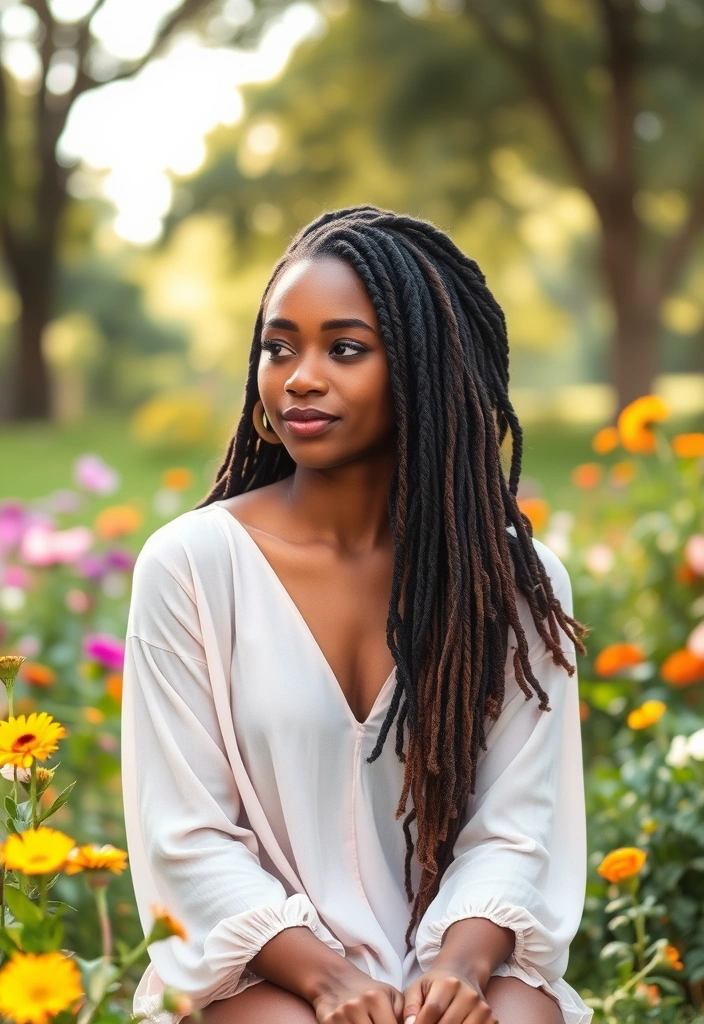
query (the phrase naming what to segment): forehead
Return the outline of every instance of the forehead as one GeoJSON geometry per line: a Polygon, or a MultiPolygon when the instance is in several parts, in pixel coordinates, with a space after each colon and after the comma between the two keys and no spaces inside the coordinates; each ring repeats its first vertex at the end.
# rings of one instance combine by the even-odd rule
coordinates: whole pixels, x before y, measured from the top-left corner
{"type": "Polygon", "coordinates": [[[374,310],[361,278],[347,262],[335,257],[322,256],[314,258],[307,257],[296,261],[283,272],[270,292],[265,309],[265,318],[284,314],[285,309],[290,315],[293,307],[298,308],[299,316],[304,312],[316,316],[325,312],[325,317],[335,315],[350,315],[353,311],[362,312],[374,317],[374,310]]]}

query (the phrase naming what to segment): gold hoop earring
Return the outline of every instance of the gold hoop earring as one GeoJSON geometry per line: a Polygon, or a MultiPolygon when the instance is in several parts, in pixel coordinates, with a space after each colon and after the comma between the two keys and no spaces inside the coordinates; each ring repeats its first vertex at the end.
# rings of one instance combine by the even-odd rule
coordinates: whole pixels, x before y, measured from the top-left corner
{"type": "Polygon", "coordinates": [[[252,419],[255,429],[261,438],[268,443],[273,444],[279,444],[283,443],[269,423],[265,413],[262,400],[260,398],[254,406],[252,414],[252,419]]]}

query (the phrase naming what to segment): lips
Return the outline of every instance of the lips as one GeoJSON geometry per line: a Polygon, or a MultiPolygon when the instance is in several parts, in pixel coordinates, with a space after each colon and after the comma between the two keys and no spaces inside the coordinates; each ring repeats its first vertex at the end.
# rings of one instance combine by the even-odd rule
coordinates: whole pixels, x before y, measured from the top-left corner
{"type": "Polygon", "coordinates": [[[338,418],[320,410],[312,408],[302,409],[296,409],[294,408],[287,411],[282,414],[284,419],[288,421],[297,421],[301,422],[326,420],[332,420],[338,418]]]}

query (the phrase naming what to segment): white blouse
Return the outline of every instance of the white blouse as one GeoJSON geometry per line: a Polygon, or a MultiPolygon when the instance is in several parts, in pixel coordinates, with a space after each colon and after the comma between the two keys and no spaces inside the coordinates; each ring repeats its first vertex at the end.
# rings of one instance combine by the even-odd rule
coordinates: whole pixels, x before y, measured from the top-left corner
{"type": "MultiPolygon", "coordinates": [[[[586,878],[586,824],[577,677],[556,666],[537,632],[524,597],[516,596],[535,671],[550,699],[551,712],[540,712],[518,687],[511,664],[515,635],[510,628],[504,708],[498,720],[485,722],[487,750],[479,753],[477,783],[439,891],[417,926],[414,948],[406,956],[404,936],[412,911],[404,890],[405,843],[401,820],[393,817],[404,780],[391,729],[379,759],[366,763],[393,695],[396,669],[389,675],[365,723],[357,722],[328,663],[305,620],[252,535],[218,502],[181,514],[148,537],[135,565],[127,634],[122,713],[122,779],[128,853],[141,925],[147,935],[152,923],[150,903],[162,903],[186,927],[187,940],[175,936],[149,946],[150,962],[137,988],[132,1009],[158,1024],[178,1024],[182,1016],[157,1010],[164,984],[189,994],[196,1009],[238,993],[262,980],[246,966],[267,941],[285,928],[302,925],[373,978],[402,990],[432,965],[450,923],[480,916],[515,931],[515,949],[493,974],[516,977],[556,998],[567,1024],[590,1024],[593,1013],[563,977],[583,909],[586,878]]],[[[544,543],[533,542],[564,608],[572,613],[571,585],[563,563],[544,543]]],[[[421,868],[413,857],[412,883],[416,892],[421,868]]],[[[574,664],[574,646],[563,632],[567,657],[574,664]]]]}

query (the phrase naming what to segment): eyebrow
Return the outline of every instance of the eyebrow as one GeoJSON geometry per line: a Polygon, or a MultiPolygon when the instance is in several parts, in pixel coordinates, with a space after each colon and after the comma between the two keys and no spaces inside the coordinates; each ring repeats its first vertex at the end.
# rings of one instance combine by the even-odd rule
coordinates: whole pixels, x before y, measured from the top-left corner
{"type": "MultiPolygon", "coordinates": [[[[348,327],[355,327],[376,333],[374,328],[361,319],[355,318],[339,318],[337,319],[330,319],[322,322],[321,327],[323,331],[348,327]]],[[[263,325],[264,328],[277,328],[294,332],[298,332],[299,328],[294,322],[286,318],[272,318],[263,325]]]]}

